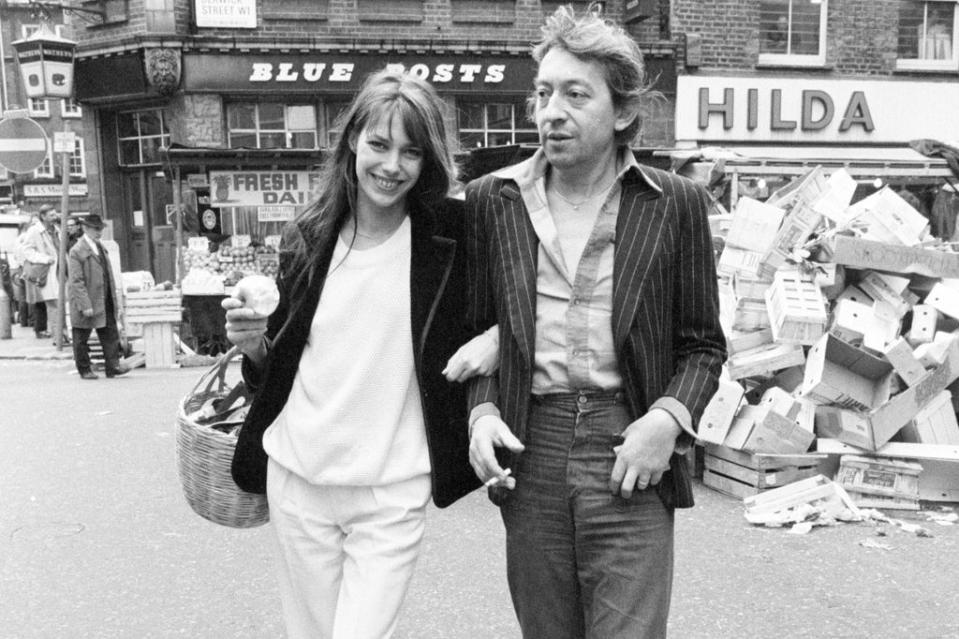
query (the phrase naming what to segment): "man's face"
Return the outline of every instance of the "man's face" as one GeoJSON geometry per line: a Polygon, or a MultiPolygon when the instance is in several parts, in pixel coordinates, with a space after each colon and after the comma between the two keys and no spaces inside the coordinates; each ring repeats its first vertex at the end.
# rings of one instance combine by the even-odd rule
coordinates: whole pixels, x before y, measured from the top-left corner
{"type": "Polygon", "coordinates": [[[42,214],[41,217],[42,222],[47,225],[53,225],[57,221],[58,217],[57,211],[54,209],[49,209],[42,214]]]}
{"type": "Polygon", "coordinates": [[[83,225],[83,232],[89,237],[94,240],[99,240],[102,235],[102,229],[95,228],[91,226],[87,225],[83,225]]]}
{"type": "Polygon", "coordinates": [[[75,236],[79,234],[79,231],[77,223],[74,219],[69,219],[66,223],[67,232],[69,236],[75,236]]]}
{"type": "Polygon", "coordinates": [[[594,61],[581,59],[562,48],[554,48],[545,54],[539,66],[536,82],[535,118],[545,154],[551,165],[559,169],[589,168],[606,154],[615,152],[615,132],[626,128],[632,119],[622,119],[614,106],[602,65],[594,61]]]}

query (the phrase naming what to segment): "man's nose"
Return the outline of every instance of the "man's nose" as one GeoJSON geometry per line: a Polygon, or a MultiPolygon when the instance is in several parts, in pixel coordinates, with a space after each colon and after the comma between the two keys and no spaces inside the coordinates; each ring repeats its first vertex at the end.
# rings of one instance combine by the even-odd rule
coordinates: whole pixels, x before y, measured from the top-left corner
{"type": "Polygon", "coordinates": [[[565,103],[560,95],[555,93],[548,98],[546,102],[540,110],[540,115],[544,120],[551,121],[565,118],[566,114],[565,109],[565,103]]]}

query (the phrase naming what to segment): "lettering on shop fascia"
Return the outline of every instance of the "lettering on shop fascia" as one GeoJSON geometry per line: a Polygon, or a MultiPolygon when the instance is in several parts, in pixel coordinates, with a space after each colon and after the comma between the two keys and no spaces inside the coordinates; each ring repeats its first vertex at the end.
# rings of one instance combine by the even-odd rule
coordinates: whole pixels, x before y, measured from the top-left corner
{"type": "MultiPolygon", "coordinates": [[[[249,82],[296,82],[301,80],[309,82],[318,82],[324,79],[328,82],[348,82],[352,80],[355,63],[299,63],[252,63],[249,82]]],[[[436,84],[444,84],[454,82],[469,84],[480,81],[486,84],[497,84],[504,80],[506,64],[442,64],[430,65],[418,63],[407,68],[404,64],[387,64],[387,68],[395,72],[407,73],[436,84]]]]}
{"type": "MultiPolygon", "coordinates": [[[[824,129],[832,123],[836,112],[834,100],[827,92],[820,90],[803,90],[801,96],[801,120],[800,129],[804,131],[815,131],[824,129]],[[818,110],[818,118],[813,114],[818,110]]],[[[733,88],[725,88],[723,92],[723,101],[714,103],[710,102],[709,89],[702,86],[699,90],[698,127],[702,130],[708,129],[710,116],[719,113],[723,118],[723,129],[733,129],[735,116],[735,93],[733,88]]],[[[861,126],[864,131],[871,132],[875,127],[865,94],[861,91],[855,91],[851,94],[840,121],[838,129],[842,133],[856,126],[861,126]]],[[[769,129],[783,131],[795,130],[798,122],[783,118],[782,89],[772,89],[770,95],[769,129]]],[[[746,128],[751,131],[759,128],[759,90],[751,87],[747,90],[746,119],[746,128]]]]}

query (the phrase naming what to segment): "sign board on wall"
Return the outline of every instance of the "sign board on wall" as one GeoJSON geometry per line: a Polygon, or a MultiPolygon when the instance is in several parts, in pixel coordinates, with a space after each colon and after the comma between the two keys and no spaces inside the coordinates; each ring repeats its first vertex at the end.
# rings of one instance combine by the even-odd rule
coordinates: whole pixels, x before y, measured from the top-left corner
{"type": "Polygon", "coordinates": [[[711,143],[752,143],[761,142],[837,144],[901,144],[916,139],[959,140],[959,120],[954,116],[955,105],[959,103],[959,84],[952,82],[833,80],[801,78],[725,77],[686,75],[678,78],[676,105],[676,139],[678,143],[689,141],[711,143]]]}
{"type": "Polygon", "coordinates": [[[197,27],[220,28],[256,28],[257,24],[256,13],[256,0],[195,0],[195,14],[197,27]]]}
{"type": "Polygon", "coordinates": [[[300,206],[306,204],[311,198],[320,177],[319,172],[297,171],[210,171],[211,193],[211,205],[215,207],[232,207],[272,205],[277,206],[300,206]]]}
{"type": "Polygon", "coordinates": [[[485,55],[481,57],[464,55],[368,54],[351,53],[337,54],[276,54],[228,55],[209,53],[188,53],[183,56],[183,82],[185,91],[224,92],[265,92],[281,90],[287,93],[329,91],[355,92],[368,74],[390,65],[399,70],[426,79],[438,89],[462,92],[515,91],[527,92],[532,89],[535,72],[534,61],[528,56],[485,55]]]}
{"type": "MultiPolygon", "coordinates": [[[[23,184],[23,191],[24,197],[31,198],[47,198],[62,197],[63,189],[61,184],[23,184]]],[[[84,197],[88,195],[88,189],[87,184],[70,184],[68,188],[69,196],[74,197],[84,197]]]]}

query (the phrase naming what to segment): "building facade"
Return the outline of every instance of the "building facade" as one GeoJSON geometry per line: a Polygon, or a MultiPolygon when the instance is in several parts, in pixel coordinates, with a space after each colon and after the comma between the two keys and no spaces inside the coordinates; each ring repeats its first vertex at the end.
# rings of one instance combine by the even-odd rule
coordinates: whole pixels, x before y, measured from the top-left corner
{"type": "Polygon", "coordinates": [[[859,179],[935,187],[951,177],[943,161],[917,154],[910,146],[920,140],[959,142],[959,120],[953,115],[959,100],[959,50],[955,45],[959,14],[956,0],[717,0],[707,3],[690,0],[672,0],[670,23],[684,41],[677,84],[675,138],[678,147],[720,147],[754,160],[753,176],[764,179],[787,167],[795,174],[816,164],[845,165],[859,179]]]}
{"type": "Polygon", "coordinates": [[[55,6],[42,10],[24,0],[7,0],[0,5],[0,105],[4,117],[22,115],[31,118],[41,126],[47,139],[47,156],[36,170],[26,173],[12,173],[0,167],[0,206],[25,212],[37,211],[42,204],[51,204],[60,209],[63,190],[61,171],[61,153],[54,153],[53,142],[56,134],[66,131],[73,132],[75,148],[69,159],[69,206],[71,214],[83,215],[89,212],[92,195],[87,184],[93,169],[85,138],[83,109],[76,100],[32,99],[27,97],[21,79],[13,42],[27,38],[40,29],[42,21],[46,21],[49,29],[62,37],[70,37],[70,26],[62,13],[55,6]]]}
{"type": "MultiPolygon", "coordinates": [[[[126,270],[150,270],[159,279],[174,278],[174,211],[181,206],[187,231],[218,236],[270,234],[302,202],[308,189],[309,175],[336,134],[335,121],[368,73],[390,64],[432,81],[449,106],[450,124],[464,150],[537,143],[536,131],[524,113],[535,70],[529,52],[545,16],[562,3],[547,0],[101,0],[81,4],[105,12],[100,22],[77,24],[74,35],[79,44],[76,97],[93,118],[99,170],[89,184],[100,214],[112,221],[126,270]],[[224,185],[232,178],[250,187],[233,202],[224,185]],[[278,189],[259,188],[275,178],[284,184],[278,189]],[[270,171],[286,174],[263,178],[270,171]]],[[[610,19],[621,20],[629,10],[630,29],[647,43],[651,74],[668,101],[675,93],[674,48],[660,38],[661,17],[656,2],[601,2],[610,19]]],[[[665,121],[644,131],[648,145],[671,143],[670,108],[661,109],[665,121]]],[[[573,2],[578,10],[585,10],[587,2],[573,2]]]]}

